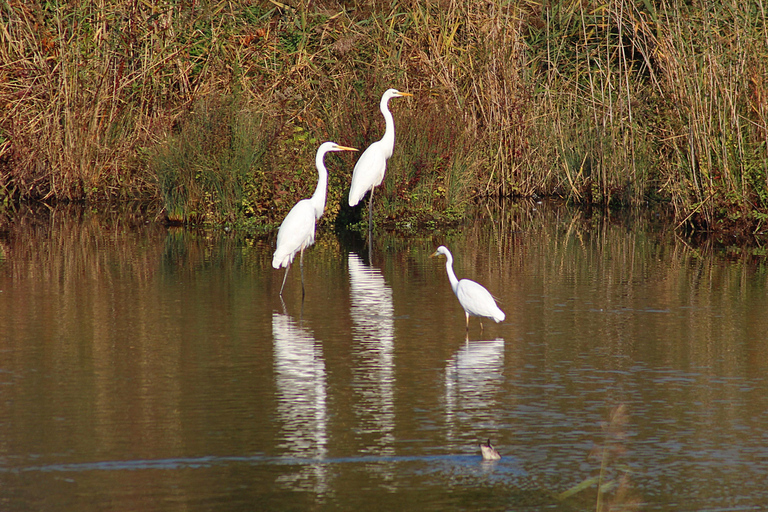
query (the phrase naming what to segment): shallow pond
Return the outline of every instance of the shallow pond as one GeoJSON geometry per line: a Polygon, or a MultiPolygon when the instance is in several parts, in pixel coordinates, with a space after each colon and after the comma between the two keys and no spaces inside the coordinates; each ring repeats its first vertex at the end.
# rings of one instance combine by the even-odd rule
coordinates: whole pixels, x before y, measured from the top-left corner
{"type": "Polygon", "coordinates": [[[306,298],[302,301],[298,264],[291,270],[282,301],[278,294],[284,273],[270,268],[274,239],[244,240],[233,235],[172,230],[128,216],[54,212],[44,218],[23,215],[0,232],[0,509],[5,511],[198,510],[595,510],[598,503],[642,510],[760,510],[768,506],[768,269],[763,258],[692,245],[643,217],[594,217],[546,203],[479,211],[475,220],[455,229],[405,236],[376,232],[370,245],[356,235],[322,232],[305,257],[306,298]],[[466,337],[464,315],[449,286],[443,260],[428,257],[442,243],[454,251],[456,274],[483,282],[498,299],[507,319],[501,324],[473,319],[466,337]],[[499,462],[482,462],[478,445],[490,438],[503,456],[499,462]]]}

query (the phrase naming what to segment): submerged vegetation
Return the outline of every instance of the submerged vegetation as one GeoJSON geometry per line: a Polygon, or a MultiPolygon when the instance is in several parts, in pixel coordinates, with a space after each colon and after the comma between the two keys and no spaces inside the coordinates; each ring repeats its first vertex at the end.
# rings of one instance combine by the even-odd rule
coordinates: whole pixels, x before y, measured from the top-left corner
{"type": "MultiPolygon", "coordinates": [[[[488,197],[555,195],[588,205],[670,204],[679,225],[705,230],[740,228],[744,232],[761,232],[768,215],[768,25],[762,1],[683,4],[661,0],[646,2],[458,2],[451,0],[394,2],[212,2],[100,3],[6,1],[0,7],[0,200],[7,205],[22,200],[91,201],[137,199],[157,202],[169,220],[185,222],[242,223],[261,230],[275,226],[297,199],[308,196],[315,187],[314,151],[325,139],[362,149],[382,135],[383,121],[377,107],[381,93],[391,85],[416,96],[393,106],[398,131],[396,147],[376,205],[377,218],[387,222],[434,222],[462,215],[469,203],[488,197]]],[[[343,206],[354,160],[348,155],[331,160],[326,222],[357,219],[343,206]]]]}

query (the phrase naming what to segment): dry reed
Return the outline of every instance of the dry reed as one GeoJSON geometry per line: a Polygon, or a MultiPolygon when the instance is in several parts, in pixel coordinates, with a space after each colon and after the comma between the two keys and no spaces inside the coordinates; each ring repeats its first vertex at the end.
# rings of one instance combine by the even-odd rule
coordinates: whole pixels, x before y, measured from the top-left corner
{"type": "MultiPolygon", "coordinates": [[[[311,163],[316,144],[328,139],[361,148],[380,137],[384,125],[376,107],[382,91],[393,85],[418,95],[394,107],[399,137],[377,213],[396,223],[405,217],[437,218],[486,197],[557,195],[585,204],[637,205],[656,200],[673,205],[679,224],[711,229],[723,218],[760,231],[768,206],[766,68],[768,23],[759,0],[702,6],[657,2],[487,3],[442,1],[389,3],[357,2],[345,8],[334,2],[220,2],[184,5],[38,4],[5,3],[0,24],[0,100],[5,108],[0,117],[0,193],[5,198],[99,199],[104,198],[164,198],[167,212],[169,194],[153,154],[184,137],[178,131],[206,123],[204,115],[195,120],[197,105],[242,101],[242,111],[271,122],[256,138],[264,141],[249,167],[222,171],[240,176],[237,187],[219,187],[205,177],[212,156],[192,146],[191,153],[201,155],[185,179],[216,199],[181,205],[180,218],[221,222],[239,218],[261,226],[273,223],[314,186],[311,163]]],[[[351,162],[343,159],[329,183],[329,221],[341,215],[351,162]]]]}

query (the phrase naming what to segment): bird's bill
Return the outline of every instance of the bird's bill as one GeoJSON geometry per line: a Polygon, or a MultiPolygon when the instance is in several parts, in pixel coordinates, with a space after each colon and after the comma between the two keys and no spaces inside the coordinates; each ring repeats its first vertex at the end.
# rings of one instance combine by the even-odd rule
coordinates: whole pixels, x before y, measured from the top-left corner
{"type": "Polygon", "coordinates": [[[409,97],[413,97],[413,94],[405,92],[398,92],[398,96],[409,97]]]}
{"type": "Polygon", "coordinates": [[[440,253],[439,252],[435,252],[429,256],[431,258],[440,256],[440,253]]]}
{"type": "Polygon", "coordinates": [[[355,148],[338,145],[336,145],[334,149],[338,150],[339,151],[359,151],[359,150],[355,148]]]}

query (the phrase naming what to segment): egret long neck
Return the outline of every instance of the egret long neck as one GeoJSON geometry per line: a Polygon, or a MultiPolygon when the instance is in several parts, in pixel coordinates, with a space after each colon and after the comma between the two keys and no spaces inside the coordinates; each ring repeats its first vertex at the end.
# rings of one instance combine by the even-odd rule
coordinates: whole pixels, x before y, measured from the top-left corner
{"type": "Polygon", "coordinates": [[[449,280],[454,293],[456,293],[458,285],[458,280],[454,272],[453,267],[453,260],[452,256],[449,252],[446,256],[446,268],[449,280]]]}
{"type": "Polygon", "coordinates": [[[316,166],[319,175],[316,189],[310,200],[315,210],[315,218],[319,219],[322,215],[324,211],[326,201],[328,174],[323,161],[325,153],[318,153],[316,157],[316,166]]]}
{"type": "Polygon", "coordinates": [[[381,140],[382,145],[385,147],[386,152],[385,156],[387,160],[392,156],[395,140],[395,127],[393,117],[388,108],[388,98],[383,98],[380,104],[380,109],[385,119],[385,133],[381,140]]]}

